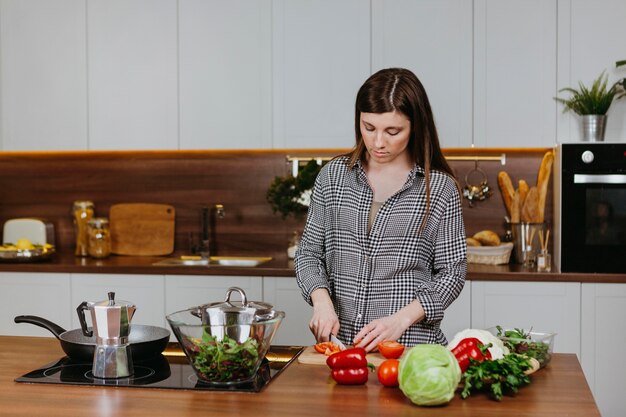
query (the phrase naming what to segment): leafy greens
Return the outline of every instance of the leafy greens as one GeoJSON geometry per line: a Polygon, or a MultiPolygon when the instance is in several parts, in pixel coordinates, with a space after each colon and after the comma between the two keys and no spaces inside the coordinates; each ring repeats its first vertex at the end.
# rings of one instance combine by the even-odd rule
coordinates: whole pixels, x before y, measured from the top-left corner
{"type": "Polygon", "coordinates": [[[250,378],[256,370],[255,368],[258,362],[259,350],[258,340],[249,337],[244,343],[239,343],[235,340],[225,335],[220,342],[217,338],[205,332],[200,340],[196,339],[191,341],[198,347],[198,351],[194,358],[194,366],[204,377],[207,381],[222,382],[236,381],[250,378]]]}

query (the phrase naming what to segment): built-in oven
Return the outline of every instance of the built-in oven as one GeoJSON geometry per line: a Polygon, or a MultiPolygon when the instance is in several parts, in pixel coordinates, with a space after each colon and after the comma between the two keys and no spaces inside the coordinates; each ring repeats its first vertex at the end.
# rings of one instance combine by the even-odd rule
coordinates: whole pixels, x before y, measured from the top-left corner
{"type": "Polygon", "coordinates": [[[556,236],[554,259],[561,272],[626,273],[626,142],[565,143],[558,146],[555,167],[555,218],[554,232],[556,236]]]}

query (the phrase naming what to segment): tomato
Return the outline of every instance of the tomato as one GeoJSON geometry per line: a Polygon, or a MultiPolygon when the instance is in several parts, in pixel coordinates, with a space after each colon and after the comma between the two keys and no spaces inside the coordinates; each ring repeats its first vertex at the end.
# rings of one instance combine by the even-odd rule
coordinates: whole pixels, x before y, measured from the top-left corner
{"type": "Polygon", "coordinates": [[[398,380],[398,374],[399,360],[395,359],[387,359],[379,365],[377,373],[379,382],[383,385],[387,387],[396,387],[399,385],[398,380]]]}
{"type": "Polygon", "coordinates": [[[402,354],[404,352],[405,346],[395,341],[385,341],[378,344],[378,349],[382,356],[388,359],[398,359],[402,354]]]}
{"type": "Polygon", "coordinates": [[[332,354],[340,351],[339,347],[336,343],[332,342],[321,342],[314,345],[314,349],[319,353],[324,354],[327,356],[333,355],[332,354]]]}

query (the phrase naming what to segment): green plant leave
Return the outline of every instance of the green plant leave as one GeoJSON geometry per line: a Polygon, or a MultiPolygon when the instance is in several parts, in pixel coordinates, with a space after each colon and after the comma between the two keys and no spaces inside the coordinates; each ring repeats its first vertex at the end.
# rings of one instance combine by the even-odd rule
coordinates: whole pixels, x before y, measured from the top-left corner
{"type": "Polygon", "coordinates": [[[608,75],[603,71],[598,78],[594,80],[590,88],[579,82],[579,90],[568,87],[559,90],[559,92],[565,92],[571,94],[571,97],[566,99],[558,97],[554,98],[564,105],[564,112],[568,111],[572,111],[579,115],[605,115],[608,111],[613,101],[621,98],[626,94],[624,89],[626,81],[623,79],[615,83],[609,88],[608,85],[608,75]]]}
{"type": "Polygon", "coordinates": [[[290,215],[299,218],[307,213],[308,207],[302,204],[297,201],[301,196],[303,192],[312,189],[316,178],[321,168],[315,160],[311,160],[303,167],[299,171],[296,178],[290,175],[282,177],[276,176],[270,185],[267,192],[266,197],[271,206],[274,213],[280,213],[284,220],[290,215]]]}

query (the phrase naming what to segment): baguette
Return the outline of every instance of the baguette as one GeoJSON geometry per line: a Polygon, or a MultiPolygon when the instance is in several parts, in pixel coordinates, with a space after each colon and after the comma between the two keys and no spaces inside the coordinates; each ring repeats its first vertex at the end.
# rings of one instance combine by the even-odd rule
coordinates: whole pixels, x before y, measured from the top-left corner
{"type": "Polygon", "coordinates": [[[509,176],[505,171],[498,172],[498,182],[499,186],[506,209],[509,216],[512,216],[512,207],[513,199],[515,191],[512,184],[511,180],[509,176]]]}
{"type": "Polygon", "coordinates": [[[529,189],[528,183],[525,180],[521,179],[518,182],[518,188],[520,195],[520,206],[523,207],[526,197],[528,193],[529,189]]]}
{"type": "Polygon", "coordinates": [[[540,223],[539,202],[539,193],[537,187],[533,185],[529,190],[524,204],[521,211],[521,215],[522,221],[533,223],[540,223]]]}
{"type": "Polygon", "coordinates": [[[521,216],[520,195],[519,190],[515,190],[513,198],[511,205],[510,219],[511,223],[519,223],[520,221],[521,216]]]}
{"type": "Polygon", "coordinates": [[[552,170],[554,155],[553,151],[548,151],[544,156],[539,169],[537,181],[538,199],[538,211],[537,222],[543,223],[545,219],[545,206],[546,202],[548,185],[552,170]]]}

